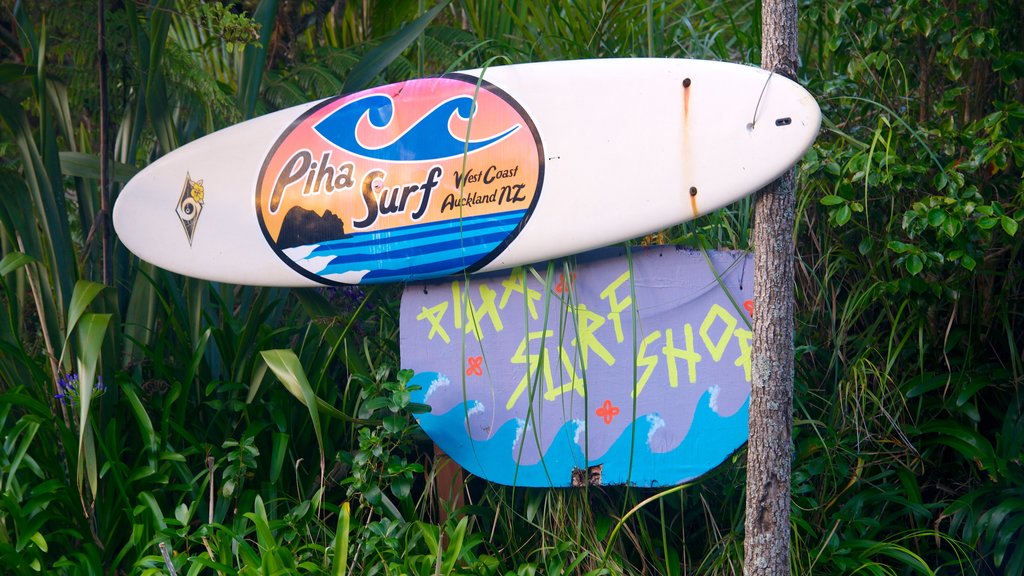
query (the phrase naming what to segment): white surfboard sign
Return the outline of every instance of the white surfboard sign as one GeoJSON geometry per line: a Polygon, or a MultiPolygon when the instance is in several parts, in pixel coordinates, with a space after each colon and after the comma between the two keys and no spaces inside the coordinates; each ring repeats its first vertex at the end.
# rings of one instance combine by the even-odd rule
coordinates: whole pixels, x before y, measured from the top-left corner
{"type": "Polygon", "coordinates": [[[551,62],[504,66],[407,81],[286,109],[218,131],[173,151],[141,171],[124,188],[114,207],[114,226],[125,245],[142,259],[178,273],[222,282],[275,286],[302,286],[414,281],[512,267],[581,252],[657,231],[713,211],[761,188],[797,162],[814,141],[820,127],[820,111],[813,97],[797,83],[752,66],[672,58],[551,62]]]}

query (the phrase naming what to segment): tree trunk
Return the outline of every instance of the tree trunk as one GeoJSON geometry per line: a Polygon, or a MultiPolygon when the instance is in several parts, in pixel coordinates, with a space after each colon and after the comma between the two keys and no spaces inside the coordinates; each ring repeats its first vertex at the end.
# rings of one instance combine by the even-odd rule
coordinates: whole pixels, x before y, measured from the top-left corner
{"type": "MultiPolygon", "coordinates": [[[[794,264],[793,241],[795,202],[795,169],[790,169],[777,180],[759,192],[756,199],[754,236],[755,256],[755,282],[752,371],[752,387],[750,399],[744,574],[748,576],[789,576],[792,399],[794,364],[794,264]]],[[[762,7],[762,67],[795,80],[797,65],[797,6],[795,0],[764,0],[762,7]]]]}

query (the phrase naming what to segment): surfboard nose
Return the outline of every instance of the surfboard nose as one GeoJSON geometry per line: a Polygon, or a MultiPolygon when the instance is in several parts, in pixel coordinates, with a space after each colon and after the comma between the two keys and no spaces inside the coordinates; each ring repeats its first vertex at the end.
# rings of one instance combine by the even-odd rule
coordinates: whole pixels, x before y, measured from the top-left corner
{"type": "Polygon", "coordinates": [[[261,165],[274,138],[311,104],[264,116],[252,121],[230,127],[183,146],[150,164],[129,181],[116,199],[112,214],[114,227],[119,239],[134,254],[167,270],[211,280],[243,284],[279,285],[280,281],[262,281],[256,271],[277,269],[284,266],[261,239],[262,235],[255,221],[253,200],[246,202],[244,198],[253,198],[261,165]]]}

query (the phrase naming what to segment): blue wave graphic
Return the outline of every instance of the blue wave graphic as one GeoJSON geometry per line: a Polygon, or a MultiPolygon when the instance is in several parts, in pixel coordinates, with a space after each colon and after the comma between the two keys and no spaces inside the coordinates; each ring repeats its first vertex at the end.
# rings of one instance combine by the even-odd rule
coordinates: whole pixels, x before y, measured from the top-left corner
{"type": "Polygon", "coordinates": [[[379,160],[402,162],[441,160],[455,157],[481,149],[498,142],[517,131],[522,125],[516,124],[500,134],[483,140],[469,141],[456,136],[449,130],[449,122],[456,113],[462,120],[468,120],[474,110],[473,98],[469,96],[459,96],[442,103],[432,110],[404,133],[390,143],[376,148],[367,148],[356,139],[356,127],[364,116],[374,128],[383,129],[392,121],[395,106],[389,96],[376,94],[349,103],[327,116],[314,126],[314,130],[329,142],[342,149],[362,157],[379,160]]]}
{"type": "MultiPolygon", "coordinates": [[[[577,424],[569,421],[560,428],[541,462],[530,465],[517,465],[513,446],[521,423],[515,419],[507,420],[489,440],[473,440],[467,433],[465,424],[466,412],[478,403],[471,399],[457,405],[444,414],[421,414],[417,416],[421,426],[440,448],[473,474],[498,483],[540,487],[570,486],[572,469],[602,464],[602,484],[629,484],[647,487],[673,485],[695,478],[718,466],[747,440],[749,397],[735,414],[722,418],[709,408],[710,393],[706,392],[700,399],[689,431],[680,444],[670,452],[652,452],[646,441],[654,423],[645,415],[641,415],[625,429],[609,450],[602,455],[592,454],[588,463],[582,448],[574,442],[577,424]]],[[[408,384],[422,387],[411,394],[413,402],[423,402],[432,381],[439,376],[435,371],[416,374],[408,384]]],[[[525,442],[534,442],[527,429],[525,442]]]]}
{"type": "Polygon", "coordinates": [[[455,274],[471,266],[498,247],[517,227],[526,211],[519,210],[495,215],[488,215],[410,226],[388,230],[360,233],[320,244],[296,263],[323,277],[350,272],[367,270],[360,283],[404,282],[455,274]]]}

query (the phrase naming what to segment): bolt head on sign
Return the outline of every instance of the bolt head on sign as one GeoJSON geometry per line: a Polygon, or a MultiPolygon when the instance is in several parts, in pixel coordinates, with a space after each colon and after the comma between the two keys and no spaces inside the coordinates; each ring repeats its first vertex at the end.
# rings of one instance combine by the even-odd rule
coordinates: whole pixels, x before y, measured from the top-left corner
{"type": "Polygon", "coordinates": [[[401,350],[403,367],[414,369],[412,400],[430,405],[431,412],[417,416],[422,427],[443,451],[471,473],[507,485],[550,487],[595,484],[669,486],[693,479],[720,464],[747,440],[753,283],[753,258],[749,253],[720,251],[707,254],[669,247],[651,247],[626,254],[619,250],[606,250],[551,264],[437,283],[408,285],[403,295],[401,310],[401,350]]]}

